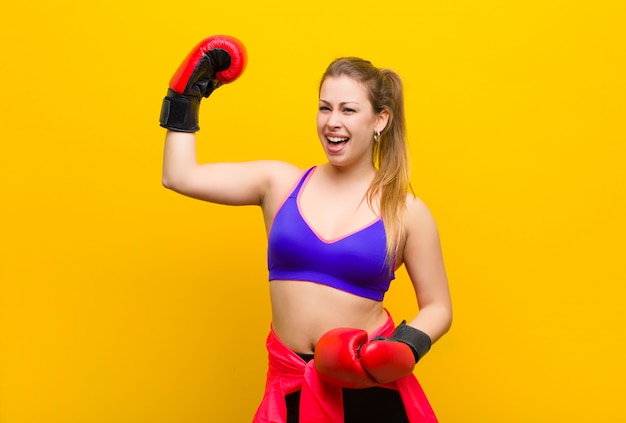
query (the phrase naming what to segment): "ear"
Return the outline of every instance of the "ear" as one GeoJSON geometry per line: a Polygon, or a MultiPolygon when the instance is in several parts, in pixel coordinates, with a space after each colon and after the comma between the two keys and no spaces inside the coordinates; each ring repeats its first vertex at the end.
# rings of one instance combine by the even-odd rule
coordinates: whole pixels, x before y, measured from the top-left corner
{"type": "Polygon", "coordinates": [[[382,132],[386,128],[389,121],[390,115],[388,111],[386,110],[382,110],[378,115],[376,120],[375,129],[378,132],[382,132]]]}

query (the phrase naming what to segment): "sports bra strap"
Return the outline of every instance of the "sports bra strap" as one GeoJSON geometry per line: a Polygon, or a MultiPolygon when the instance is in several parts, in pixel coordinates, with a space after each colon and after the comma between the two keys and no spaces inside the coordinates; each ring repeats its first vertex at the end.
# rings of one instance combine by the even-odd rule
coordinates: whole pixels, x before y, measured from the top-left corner
{"type": "Polygon", "coordinates": [[[306,171],[305,172],[292,192],[289,196],[288,198],[297,198],[298,195],[304,183],[309,175],[316,167],[317,166],[313,166],[306,171]]]}

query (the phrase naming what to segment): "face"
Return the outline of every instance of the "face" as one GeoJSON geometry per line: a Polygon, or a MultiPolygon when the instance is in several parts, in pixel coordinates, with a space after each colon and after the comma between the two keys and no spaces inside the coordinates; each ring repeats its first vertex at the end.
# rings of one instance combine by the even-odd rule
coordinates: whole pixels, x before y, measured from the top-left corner
{"type": "Polygon", "coordinates": [[[359,163],[372,164],[373,136],[376,131],[382,131],[387,123],[388,117],[387,112],[375,113],[369,100],[366,87],[361,83],[346,76],[326,78],[321,87],[317,123],[318,135],[330,163],[343,166],[359,163]]]}

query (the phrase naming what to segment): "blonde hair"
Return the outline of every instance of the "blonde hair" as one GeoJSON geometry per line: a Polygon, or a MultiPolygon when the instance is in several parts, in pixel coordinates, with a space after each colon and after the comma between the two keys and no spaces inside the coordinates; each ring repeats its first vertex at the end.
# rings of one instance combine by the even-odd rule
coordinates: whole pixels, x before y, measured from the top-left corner
{"type": "Polygon", "coordinates": [[[347,76],[364,84],[375,113],[388,112],[389,118],[386,126],[374,146],[372,160],[377,172],[365,195],[370,205],[377,199],[387,236],[387,263],[392,271],[395,260],[396,250],[404,230],[403,221],[407,194],[410,188],[410,169],[407,142],[402,83],[398,74],[389,69],[378,69],[371,62],[355,57],[338,58],[330,64],[323,75],[320,85],[329,77],[347,76]]]}

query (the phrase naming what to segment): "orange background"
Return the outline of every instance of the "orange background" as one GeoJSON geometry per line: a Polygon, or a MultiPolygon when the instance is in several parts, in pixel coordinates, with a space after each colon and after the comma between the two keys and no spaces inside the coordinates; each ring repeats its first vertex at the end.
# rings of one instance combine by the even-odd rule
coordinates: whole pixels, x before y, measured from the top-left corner
{"type": "MultiPolygon", "coordinates": [[[[430,205],[440,228],[455,309],[454,326],[415,370],[442,423],[626,422],[624,301],[626,276],[624,268],[626,149],[626,11],[623,1],[476,1],[379,3],[375,1],[296,3],[284,1],[245,1],[227,6],[193,0],[179,5],[163,1],[82,3],[63,0],[56,2],[8,2],[2,10],[0,70],[4,81],[0,114],[2,123],[0,253],[0,422],[5,423],[185,423],[250,421],[262,395],[266,366],[265,339],[270,323],[264,233],[259,209],[231,208],[184,198],[160,187],[163,129],[158,126],[159,109],[170,77],[190,48],[207,35],[226,33],[240,38],[249,51],[249,66],[240,80],[219,90],[202,106],[198,153],[202,160],[284,159],[306,167],[324,160],[314,131],[318,80],[329,61],[341,55],[362,56],[400,73],[405,81],[414,191],[430,205]]],[[[385,303],[398,320],[416,313],[407,275],[401,270],[385,303]]]]}

